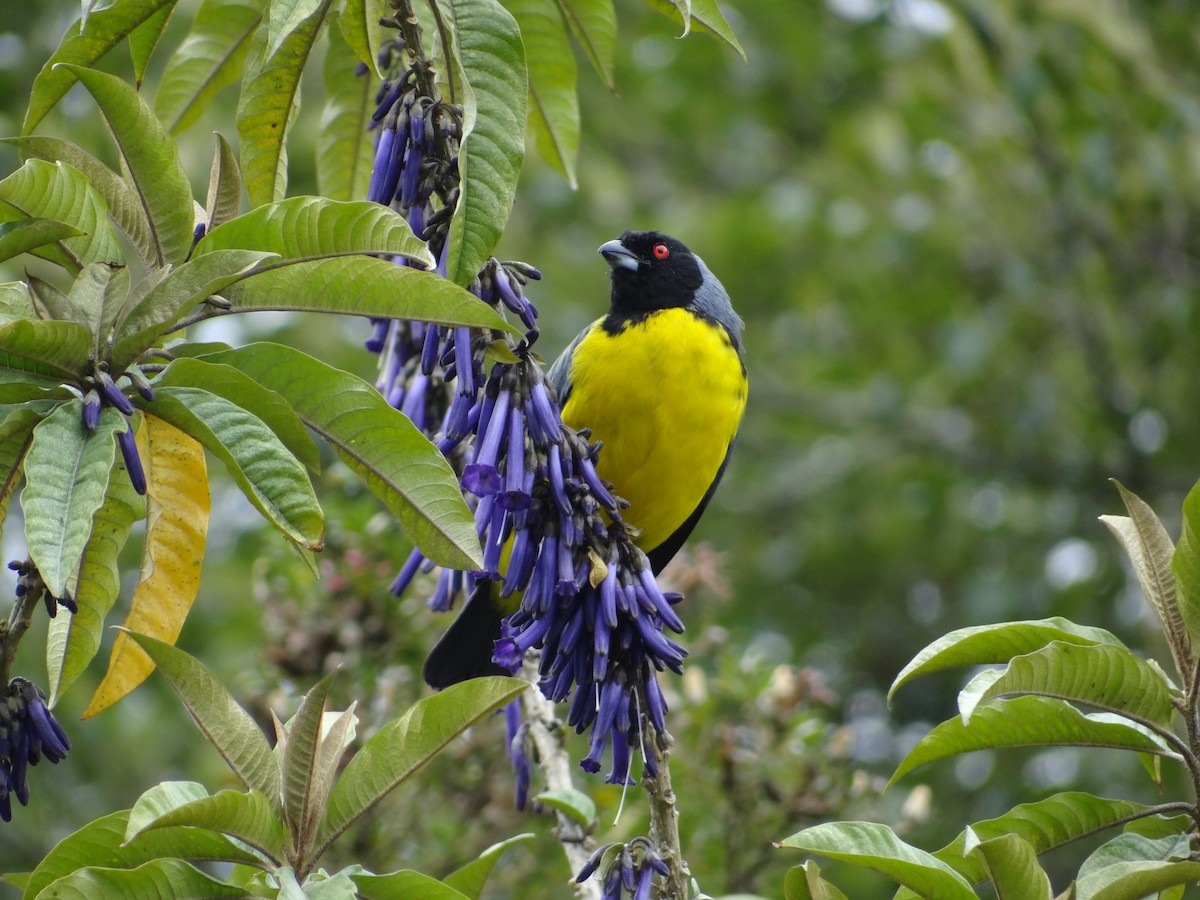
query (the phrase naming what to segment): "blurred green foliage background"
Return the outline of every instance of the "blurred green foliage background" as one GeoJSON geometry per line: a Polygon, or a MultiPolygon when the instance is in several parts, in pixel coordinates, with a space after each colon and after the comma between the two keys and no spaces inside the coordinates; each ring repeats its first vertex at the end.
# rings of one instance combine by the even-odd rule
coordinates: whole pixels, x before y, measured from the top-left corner
{"type": "MultiPolygon", "coordinates": [[[[684,239],[722,279],[746,321],[751,400],[733,464],[696,537],[710,545],[674,573],[688,589],[688,676],[668,679],[678,746],[674,760],[688,858],[705,891],[782,895],[782,872],[799,861],[768,843],[824,818],[883,817],[926,848],[946,843],[965,823],[1072,785],[1148,801],[1160,794],[1132,761],[1075,749],[966,758],[916,774],[879,799],[881,779],[931,722],[950,716],[962,673],[929,678],[902,691],[890,711],[882,698],[892,677],[924,644],[961,625],[1058,615],[1108,628],[1155,656],[1142,597],[1097,515],[1120,511],[1112,477],[1143,496],[1174,530],[1182,498],[1200,473],[1196,370],[1200,101],[1194,58],[1200,27],[1187,0],[1137,4],[1104,0],[745,0],[725,7],[749,61],[701,34],[681,40],[667,21],[626,0],[614,96],[579,60],[584,132],[576,192],[531,154],[499,256],[534,262],[546,276],[534,289],[548,359],[607,304],[607,276],[594,248],[628,227],[660,229],[684,239]]],[[[331,521],[322,579],[316,582],[231,490],[217,497],[201,597],[181,640],[256,710],[290,714],[300,691],[339,663],[341,699],[360,698],[366,732],[421,695],[416,667],[441,625],[414,597],[397,604],[385,588],[408,547],[374,502],[333,459],[319,487],[331,521]]],[[[58,708],[76,746],[66,763],[32,772],[33,803],[2,830],[0,870],[26,870],[62,835],[167,777],[201,780],[214,789],[230,779],[166,689],[154,679],[116,709],[78,724],[90,687],[82,682],[58,708]]],[[[502,836],[532,829],[540,839],[510,854],[494,896],[565,895],[568,874],[543,819],[514,812],[500,723],[476,733],[403,791],[339,852],[367,864],[444,874],[502,836]]],[[[0,133],[17,134],[30,82],[80,5],[62,0],[27,5],[0,24],[0,133]]],[[[197,336],[237,341],[266,332],[370,378],[366,323],[263,317],[231,329],[219,322],[197,336]]],[[[234,138],[235,89],[181,139],[182,154],[202,197],[214,129],[234,138]]],[[[312,78],[290,148],[292,194],[313,193],[312,137],[319,123],[319,79],[312,78]]],[[[110,152],[90,99],[76,89],[40,130],[110,152]]],[[[615,829],[616,789],[587,781],[602,807],[602,837],[637,834],[645,825],[636,791],[615,829]]],[[[828,868],[853,897],[891,896],[881,878],[828,868]]],[[[23,643],[21,672],[42,673],[36,634],[23,643]]],[[[171,29],[181,32],[195,0],[182,0],[171,29]]],[[[104,66],[128,76],[128,61],[118,50],[104,66]]],[[[0,176],[19,163],[0,148],[0,176]]],[[[6,559],[25,555],[6,534],[6,559]]]]}

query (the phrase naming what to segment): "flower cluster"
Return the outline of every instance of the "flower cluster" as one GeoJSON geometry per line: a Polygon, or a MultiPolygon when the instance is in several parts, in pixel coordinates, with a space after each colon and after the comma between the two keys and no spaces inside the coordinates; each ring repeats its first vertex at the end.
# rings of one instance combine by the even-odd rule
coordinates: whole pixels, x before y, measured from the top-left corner
{"type": "Polygon", "coordinates": [[[0,818],[9,823],[12,817],[11,797],[15,796],[21,805],[27,805],[29,798],[27,767],[38,763],[43,756],[51,763],[56,763],[65,757],[70,747],[70,742],[65,732],[45,704],[44,697],[38,688],[24,678],[16,677],[9,683],[6,694],[0,698],[0,818]]]}
{"type": "MultiPolygon", "coordinates": [[[[126,417],[126,429],[118,434],[118,441],[132,484],[139,494],[146,494],[146,481],[143,467],[137,450],[132,417],[135,411],[134,405],[110,373],[106,362],[100,361],[95,364],[92,375],[88,379],[87,390],[83,397],[83,425],[89,434],[98,427],[102,406],[112,406],[126,417]]],[[[154,400],[154,393],[148,380],[136,366],[131,366],[123,375],[145,400],[154,400]]]]}
{"type": "MultiPolygon", "coordinates": [[[[459,470],[484,550],[484,569],[474,572],[442,570],[429,606],[446,611],[485,578],[503,598],[520,595],[520,608],[505,620],[493,661],[510,670],[517,669],[528,650],[541,649],[540,688],[550,700],[571,702],[568,723],[592,736],[589,751],[581,764],[588,772],[599,772],[605,752],[612,751],[611,783],[629,783],[633,751],[654,765],[643,747],[642,714],[659,730],[665,729],[665,706],[656,673],[666,668],[680,672],[685,650],[663,633],[684,629],[672,606],[680,597],[660,591],[646,556],[636,547],[620,517],[621,502],[595,470],[599,446],[562,422],[557,396],[530,350],[538,337],[537,310],[525,296],[525,286],[541,275],[529,265],[489,260],[468,289],[501,312],[515,315],[527,329],[523,341],[496,352],[502,334],[404,321],[377,321],[366,348],[380,354],[378,390],[446,452],[459,470]]],[[[388,77],[378,93],[376,154],[367,197],[400,210],[437,259],[443,258],[450,220],[459,189],[457,156],[462,111],[420,93],[415,67],[388,77]]],[[[400,596],[420,571],[431,572],[435,565],[414,549],[390,588],[400,596]]],[[[510,753],[517,735],[510,712],[510,753]]],[[[387,56],[398,67],[399,44],[387,56]]]]}
{"type": "Polygon", "coordinates": [[[602,884],[601,900],[620,900],[624,892],[631,894],[634,900],[650,900],[653,874],[668,875],[669,869],[656,850],[652,841],[648,837],[640,836],[626,843],[614,843],[605,845],[596,850],[575,878],[576,884],[581,884],[599,870],[602,884]]]}
{"type": "Polygon", "coordinates": [[[55,618],[60,605],[72,613],[78,613],[78,608],[74,599],[67,593],[60,597],[55,597],[50,594],[37,568],[30,558],[23,561],[14,560],[8,563],[8,568],[17,573],[17,583],[15,591],[17,598],[35,602],[40,599],[44,602],[48,616],[55,618]]]}

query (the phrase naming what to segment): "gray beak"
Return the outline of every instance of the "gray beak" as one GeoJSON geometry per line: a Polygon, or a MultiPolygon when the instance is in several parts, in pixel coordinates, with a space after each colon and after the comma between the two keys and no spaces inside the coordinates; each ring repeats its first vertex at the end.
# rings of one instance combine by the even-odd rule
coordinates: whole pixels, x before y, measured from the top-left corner
{"type": "Polygon", "coordinates": [[[639,262],[636,256],[622,244],[620,240],[612,240],[600,246],[598,250],[612,269],[623,268],[635,271],[639,268],[639,262]]]}

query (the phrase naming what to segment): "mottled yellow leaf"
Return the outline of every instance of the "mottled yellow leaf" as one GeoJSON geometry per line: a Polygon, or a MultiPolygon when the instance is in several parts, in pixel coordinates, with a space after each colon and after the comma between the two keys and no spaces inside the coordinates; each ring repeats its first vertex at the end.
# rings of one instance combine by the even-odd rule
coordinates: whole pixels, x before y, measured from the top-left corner
{"type": "MultiPolygon", "coordinates": [[[[173,644],[196,596],[204,553],[210,510],[210,500],[204,450],[198,442],[167,422],[147,414],[137,440],[147,477],[147,524],[140,578],[124,628],[173,644]]],[[[83,717],[89,717],[112,705],[138,686],[154,668],[150,658],[122,632],[114,643],[107,672],[83,717]]]]}

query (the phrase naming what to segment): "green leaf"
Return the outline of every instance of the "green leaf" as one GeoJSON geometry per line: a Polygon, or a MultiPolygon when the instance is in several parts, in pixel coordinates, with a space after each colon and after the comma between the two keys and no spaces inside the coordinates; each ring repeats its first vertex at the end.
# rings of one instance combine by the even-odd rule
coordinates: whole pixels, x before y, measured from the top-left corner
{"type": "Polygon", "coordinates": [[[460,150],[461,193],[452,221],[446,258],[446,278],[464,286],[475,278],[495,246],[508,220],[523,159],[527,92],[526,61],[518,25],[497,0],[452,0],[462,68],[469,89],[464,99],[464,136],[460,150]]]}
{"type": "Polygon", "coordinates": [[[175,141],[135,89],[120,78],[80,66],[64,66],[72,71],[94,97],[118,147],[125,171],[146,215],[156,253],[152,261],[160,265],[184,261],[191,250],[194,228],[193,198],[190,185],[181,163],[175,141]]]}
{"type": "MultiPolygon", "coordinates": [[[[92,345],[92,336],[87,327],[77,322],[44,320],[17,320],[0,325],[0,351],[32,361],[35,372],[50,373],[61,380],[74,381],[90,373],[89,357],[92,345]]],[[[15,402],[9,398],[4,402],[15,402]]]]}
{"type": "Polygon", "coordinates": [[[1139,900],[1172,887],[1200,881],[1200,862],[1167,862],[1147,860],[1146,861],[1118,863],[1101,869],[1078,881],[1076,885],[1078,900],[1139,900]]]}
{"type": "Polygon", "coordinates": [[[357,886],[361,895],[369,900],[466,900],[466,896],[453,888],[429,876],[413,870],[400,870],[389,874],[377,875],[364,871],[351,872],[350,876],[357,886]]]}
{"type": "Polygon", "coordinates": [[[321,726],[326,699],[333,676],[332,672],[322,679],[305,694],[295,715],[288,724],[286,738],[281,740],[282,751],[281,755],[283,816],[291,836],[293,846],[303,852],[310,848],[315,836],[330,784],[319,769],[322,731],[321,726]]]}
{"type": "Polygon", "coordinates": [[[976,896],[966,881],[948,865],[930,854],[903,842],[887,826],[866,822],[839,822],[824,824],[805,829],[779,842],[781,847],[793,848],[870,868],[910,888],[929,900],[976,900],[976,896]]]}
{"type": "Polygon", "coordinates": [[[1104,747],[1173,756],[1160,742],[1131,723],[1120,722],[1103,713],[1085,715],[1064,701],[1035,695],[1009,699],[993,700],[977,706],[968,726],[956,717],[937,726],[911,750],[898,767],[889,782],[889,786],[914,769],[929,762],[976,750],[1031,746],[1066,745],[1104,747]]]}
{"type": "Polygon", "coordinates": [[[1099,847],[1083,862],[1078,872],[1078,880],[1082,881],[1092,874],[1116,863],[1150,861],[1176,861],[1187,859],[1191,852],[1189,836],[1185,833],[1175,833],[1159,838],[1151,838],[1135,833],[1124,833],[1113,838],[1099,847]]]}
{"type": "Polygon", "coordinates": [[[199,898],[252,898],[244,889],[218,880],[180,859],[167,858],[151,860],[133,869],[117,869],[89,866],[78,870],[52,883],[40,896],[46,900],[93,900],[97,897],[120,897],[126,900],[193,900],[199,898]]]}
{"type": "Polygon", "coordinates": [[[343,256],[316,260],[270,264],[222,293],[238,311],[279,310],[317,312],[377,317],[414,319],[441,324],[493,329],[516,333],[491,307],[469,292],[435,273],[398,265],[387,260],[361,256],[343,256]]]}
{"type": "Polygon", "coordinates": [[[38,136],[0,139],[0,142],[12,144],[25,156],[31,157],[53,164],[60,161],[80,171],[107,207],[107,212],[116,226],[134,247],[142,259],[147,262],[155,256],[155,248],[148,220],[144,209],[127,181],[94,156],[70,141],[38,136]]]}
{"type": "Polygon", "coordinates": [[[136,292],[129,297],[128,311],[123,311],[117,323],[111,356],[113,372],[121,372],[143,352],[154,344],[186,313],[212,295],[223,291],[265,261],[273,258],[274,254],[248,250],[222,250],[194,258],[184,263],[161,280],[149,286],[143,297],[136,292]]]}
{"type": "Polygon", "coordinates": [[[0,324],[5,324],[15,319],[35,317],[35,313],[29,284],[17,282],[0,283],[0,324]]]}
{"type": "Polygon", "coordinates": [[[220,364],[212,360],[178,359],[171,363],[155,383],[155,387],[196,387],[225,398],[261,419],[299,461],[312,471],[320,472],[320,454],[305,425],[288,400],[232,365],[220,364]]]}
{"type": "Polygon", "coordinates": [[[1125,647],[1114,635],[1102,629],[1077,625],[1063,618],[1053,617],[1041,620],[1011,622],[963,628],[950,632],[922,649],[897,676],[889,690],[888,702],[900,687],[919,676],[952,668],[1006,662],[1014,656],[1034,651],[1055,640],[1082,645],[1107,644],[1118,647],[1125,647]]]}
{"type": "Polygon", "coordinates": [[[981,863],[999,898],[1020,898],[1024,900],[1051,900],[1053,895],[1050,880],[1037,861],[1037,854],[1032,846],[1017,835],[1005,835],[982,841],[968,827],[966,844],[968,853],[981,863]]]}
{"type": "Polygon", "coordinates": [[[247,347],[206,357],[208,361],[233,366],[284,398],[308,426],[328,441],[398,519],[410,539],[430,558],[448,567],[474,569],[482,565],[473,517],[463,501],[457,478],[445,459],[408,418],[391,407],[373,386],[289,347],[260,342],[247,347]]]}
{"type": "Polygon", "coordinates": [[[686,21],[679,8],[680,3],[669,0],[645,0],[649,6],[684,27],[684,36],[690,29],[691,25],[698,25],[700,30],[707,32],[736,51],[745,60],[746,56],[744,51],[720,9],[717,0],[686,0],[686,5],[690,7],[690,13],[686,21]]]}
{"type": "Polygon", "coordinates": [[[133,64],[135,85],[140,89],[150,59],[164,32],[174,6],[169,5],[162,8],[130,33],[128,37],[131,60],[133,64]]]}
{"type": "Polygon", "coordinates": [[[562,812],[585,829],[596,820],[596,806],[589,796],[578,790],[570,788],[561,788],[542,792],[534,797],[534,802],[562,812]]]}
{"type": "Polygon", "coordinates": [[[555,0],[507,0],[506,7],[518,21],[528,64],[529,94],[529,126],[534,135],[539,153],[574,189],[577,185],[575,170],[580,141],[580,119],[575,58],[567,37],[567,29],[555,0]]]}
{"type": "Polygon", "coordinates": [[[346,767],[331,794],[323,830],[322,850],[371,807],[441,751],[458,735],[516,697],[529,685],[517,679],[492,676],[456,684],[437,694],[421,700],[400,717],[382,728],[361,748],[346,767]]]}
{"type": "Polygon", "coordinates": [[[117,599],[121,589],[118,557],[128,538],[134,523],[145,516],[146,500],[133,489],[123,460],[118,454],[103,503],[93,516],[90,535],[84,548],[78,576],[70,588],[79,610],[70,616],[58,616],[50,622],[46,651],[51,707],[76,680],[95,656],[101,644],[104,621],[117,599]]]}
{"type": "MultiPolygon", "coordinates": [[[[203,793],[190,797],[180,794],[176,803],[155,808],[143,806],[144,794],[132,810],[126,840],[132,840],[142,833],[156,829],[179,826],[202,828],[236,838],[257,850],[277,865],[282,861],[286,831],[273,810],[271,799],[257,790],[244,792],[227,789],[210,796],[198,785],[203,793]]],[[[176,782],[167,784],[192,784],[176,782]]]]}
{"type": "MultiPolygon", "coordinates": [[[[317,136],[316,167],[318,191],[322,195],[334,200],[352,200],[366,196],[374,159],[373,132],[367,130],[375,107],[374,97],[377,80],[357,74],[356,55],[344,38],[345,26],[341,30],[331,29],[324,65],[324,83],[326,99],[317,136]]],[[[364,5],[360,2],[349,5],[361,10],[364,5]]]]}
{"type": "Polygon", "coordinates": [[[129,812],[124,841],[128,843],[160,817],[186,804],[210,796],[208,791],[201,783],[188,781],[166,781],[154,786],[143,792],[129,812]]]}
{"type": "Polygon", "coordinates": [[[1177,580],[1177,600],[1180,612],[1189,634],[1192,647],[1200,646],[1200,481],[1189,492],[1182,506],[1182,521],[1180,538],[1171,560],[1172,568],[1177,580]]]}
{"type": "Polygon", "coordinates": [[[210,232],[198,244],[195,252],[198,257],[222,249],[246,248],[278,254],[284,260],[310,260],[326,257],[374,253],[406,256],[423,262],[432,269],[434,261],[425,243],[414,235],[406,220],[393,209],[370,201],[336,201],[314,196],[301,196],[262,206],[229,221],[210,232]]]}
{"type": "Polygon", "coordinates": [[[820,870],[815,860],[809,859],[804,865],[794,867],[785,875],[784,892],[784,900],[847,900],[843,893],[820,876],[820,870]]]}
{"type": "Polygon", "coordinates": [[[559,0],[559,6],[573,34],[607,88],[615,92],[614,64],[617,42],[617,19],[612,0],[559,0]]]}
{"type": "Polygon", "coordinates": [[[456,870],[444,878],[444,884],[472,900],[480,898],[487,879],[502,855],[511,847],[536,838],[533,833],[524,833],[497,843],[486,849],[479,857],[456,870]]]}
{"type": "Polygon", "coordinates": [[[90,356],[100,360],[102,347],[106,347],[113,320],[128,297],[131,279],[129,271],[126,267],[115,267],[107,263],[92,263],[85,267],[78,275],[65,299],[67,303],[56,311],[55,318],[71,319],[83,325],[93,335],[90,356]]]}
{"type": "Polygon", "coordinates": [[[93,517],[104,501],[115,454],[114,434],[125,427],[125,417],[112,408],[103,410],[98,428],[90,435],[86,433],[82,420],[82,402],[76,400],[61,406],[35,427],[30,448],[24,459],[25,485],[21,497],[29,552],[51,596],[64,597],[68,581],[78,565],[91,531],[93,517]]]}
{"type": "Polygon", "coordinates": [[[258,29],[264,13],[265,0],[204,0],[197,11],[188,34],[168,62],[156,91],[154,103],[156,113],[172,134],[179,134],[196,121],[220,91],[239,80],[243,72],[252,37],[258,29]]]}
{"type": "Polygon", "coordinates": [[[1144,595],[1157,616],[1165,634],[1178,672],[1184,681],[1189,681],[1194,656],[1190,637],[1177,599],[1176,580],[1171,564],[1175,548],[1162,523],[1148,505],[1118,482],[1113,480],[1129,513],[1129,517],[1101,516],[1100,520],[1108,527],[1125,549],[1144,595]]]}
{"type": "Polygon", "coordinates": [[[207,216],[206,227],[209,231],[239,215],[242,187],[240,170],[236,156],[228,142],[222,135],[216,134],[217,141],[210,173],[209,187],[205,207],[207,216]]]}
{"type": "Polygon", "coordinates": [[[7,260],[42,247],[48,244],[59,242],[67,238],[81,236],[84,232],[72,225],[50,219],[38,218],[26,218],[0,223],[0,262],[7,260]]]}
{"type": "Polygon", "coordinates": [[[5,522],[12,495],[22,475],[22,463],[32,441],[33,428],[45,417],[45,411],[28,406],[9,409],[0,425],[0,470],[3,474],[3,480],[0,484],[0,527],[5,522]]]}
{"type": "Polygon", "coordinates": [[[164,642],[138,634],[130,634],[131,638],[150,656],[160,673],[167,679],[205,736],[221,755],[234,773],[247,787],[262,793],[275,802],[280,790],[280,771],[277,759],[253,718],[234,700],[211,670],[184,652],[164,642]]]}
{"type": "Polygon", "coordinates": [[[378,57],[384,40],[385,31],[379,20],[388,14],[390,8],[387,4],[387,0],[348,0],[338,20],[339,29],[345,42],[352,50],[356,59],[368,65],[375,78],[382,79],[385,73],[379,69],[378,57]]]}
{"type": "Polygon", "coordinates": [[[228,471],[248,498],[272,524],[291,540],[311,550],[319,550],[323,543],[323,516],[304,468],[261,419],[225,398],[201,389],[185,387],[164,387],[156,392],[156,398],[149,407],[152,412],[199,441],[224,462],[228,471]]]}
{"type": "Polygon", "coordinates": [[[965,689],[960,696],[959,708],[963,721],[967,723],[974,708],[981,702],[1009,694],[1035,694],[1079,702],[1132,719],[1149,727],[1170,730],[1174,716],[1171,693],[1159,670],[1125,649],[1101,644],[1084,646],[1056,641],[1036,651],[1014,658],[1005,670],[996,674],[986,673],[988,684],[981,684],[982,690],[965,689]]]}
{"type": "Polygon", "coordinates": [[[38,253],[74,272],[89,263],[98,261],[121,264],[124,260],[116,235],[108,221],[106,203],[79,170],[61,162],[53,164],[31,158],[19,169],[0,182],[0,221],[11,221],[29,218],[46,218],[70,224],[86,234],[79,237],[67,238],[53,245],[54,253],[38,253]]]}
{"type": "Polygon", "coordinates": [[[299,104],[301,74],[316,42],[332,0],[322,0],[316,10],[302,25],[291,32],[273,54],[267,53],[265,29],[258,30],[242,83],[242,90],[237,113],[237,125],[241,148],[241,169],[252,208],[282,199],[286,192],[287,176],[286,137],[299,104]]]}
{"type": "MultiPolygon", "coordinates": [[[[223,861],[258,866],[262,863],[254,854],[240,848],[224,836],[203,830],[183,828],[166,828],[146,833],[126,846],[123,842],[130,811],[121,811],[107,815],[84,826],[59,842],[42,860],[29,877],[24,894],[26,900],[36,897],[53,882],[85,867],[130,868],[163,857],[182,857],[193,860],[223,861]]],[[[89,897],[125,896],[120,894],[92,892],[89,897]]]]}
{"type": "Polygon", "coordinates": [[[79,21],[71,26],[64,35],[58,47],[40,71],[34,82],[22,130],[23,135],[30,134],[77,80],[70,69],[58,68],[59,64],[68,63],[89,66],[97,62],[138,27],[165,7],[173,7],[176,0],[124,0],[93,12],[87,17],[86,28],[81,29],[79,21]]]}

